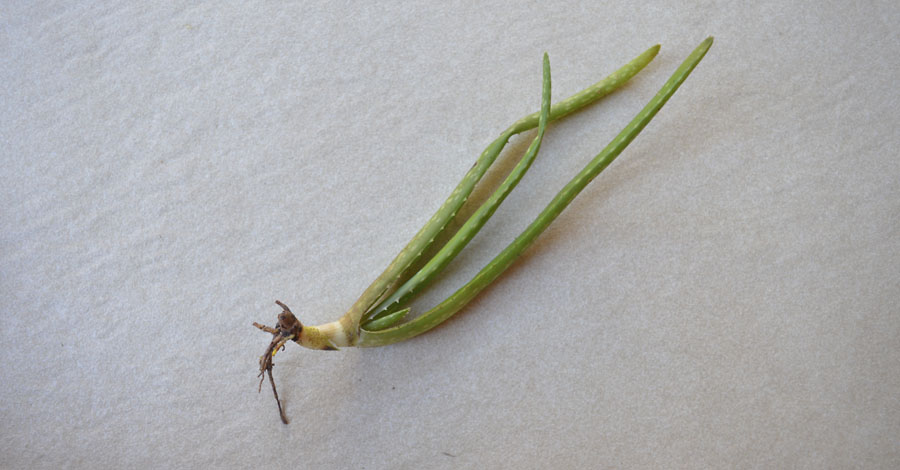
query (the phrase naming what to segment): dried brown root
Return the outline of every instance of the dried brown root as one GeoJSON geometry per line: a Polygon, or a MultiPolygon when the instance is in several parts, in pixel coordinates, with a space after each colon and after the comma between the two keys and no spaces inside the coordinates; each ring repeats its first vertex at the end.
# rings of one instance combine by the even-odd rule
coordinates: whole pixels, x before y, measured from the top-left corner
{"type": "Polygon", "coordinates": [[[255,322],[252,324],[261,330],[274,335],[265,352],[260,358],[260,380],[258,392],[261,392],[261,386],[266,374],[268,375],[273,391],[281,419],[285,425],[289,423],[286,415],[283,410],[282,405],[278,396],[272,373],[273,363],[273,357],[279,349],[284,349],[286,342],[299,339],[302,329],[302,325],[286,305],[279,301],[275,302],[284,309],[278,316],[278,322],[275,329],[255,322]]]}

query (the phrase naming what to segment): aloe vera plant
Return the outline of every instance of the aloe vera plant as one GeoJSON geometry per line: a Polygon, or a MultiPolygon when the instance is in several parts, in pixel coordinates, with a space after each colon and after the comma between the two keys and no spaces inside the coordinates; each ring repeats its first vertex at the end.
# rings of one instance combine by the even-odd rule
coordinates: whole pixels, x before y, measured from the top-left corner
{"type": "Polygon", "coordinates": [[[274,328],[255,323],[256,327],[274,335],[260,362],[260,387],[266,373],[269,377],[282,420],[288,422],[280,403],[272,376],[273,356],[290,340],[311,349],[335,350],[341,347],[371,347],[389,345],[424,333],[456,313],[507,269],[589,183],[619,155],[650,121],[690,74],[712,45],[713,37],[708,37],[691,53],[650,101],[598,155],[562,189],[527,228],[468,282],[446,299],[424,313],[413,315],[408,304],[445,267],[451,262],[478,232],[525,174],[539,151],[548,123],[581,109],[605,96],[626,82],[649,63],[659,51],[659,45],[652,47],[601,81],[562,101],[551,105],[549,58],[544,54],[541,109],[515,122],[487,147],[440,208],[340,319],[319,326],[304,326],[284,303],[275,301],[283,309],[274,328]],[[538,131],[522,158],[499,187],[494,192],[420,269],[408,276],[410,268],[447,228],[465,202],[475,186],[512,136],[536,127],[538,131]]]}

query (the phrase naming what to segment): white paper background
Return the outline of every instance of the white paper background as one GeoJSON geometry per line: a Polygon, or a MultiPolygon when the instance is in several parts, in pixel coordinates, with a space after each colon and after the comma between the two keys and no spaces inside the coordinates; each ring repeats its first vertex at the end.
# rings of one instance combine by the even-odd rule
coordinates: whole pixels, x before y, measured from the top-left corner
{"type": "MultiPolygon", "coordinates": [[[[900,171],[898,165],[900,8],[893,2],[472,2],[394,5],[339,2],[46,2],[14,1],[0,6],[0,164],[0,300],[2,308],[0,464],[7,468],[900,468],[900,171]],[[292,424],[281,425],[268,385],[257,395],[256,361],[270,339],[250,322],[274,323],[281,298],[309,325],[335,320],[434,211],[482,150],[509,123],[539,106],[541,54],[549,51],[557,100],[598,80],[653,44],[664,46],[656,60],[622,90],[584,112],[550,126],[541,154],[517,190],[417,307],[428,307],[466,280],[518,233],[564,184],[648,101],[685,56],[708,34],[717,40],[704,61],[643,134],[586,190],[508,273],[457,316],[424,336],[387,348],[320,353],[291,346],[277,357],[275,375],[292,424]]],[[[515,138],[485,182],[497,185],[533,136],[515,138]]]]}

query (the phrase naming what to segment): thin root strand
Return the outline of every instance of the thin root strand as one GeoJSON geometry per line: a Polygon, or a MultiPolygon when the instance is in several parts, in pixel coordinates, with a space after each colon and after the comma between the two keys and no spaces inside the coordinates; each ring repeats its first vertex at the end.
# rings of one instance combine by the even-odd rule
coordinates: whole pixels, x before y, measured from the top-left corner
{"type": "Polygon", "coordinates": [[[271,365],[267,371],[272,387],[273,392],[278,408],[281,420],[285,424],[289,424],[289,421],[284,411],[283,410],[282,405],[278,396],[277,391],[273,377],[272,372],[272,368],[271,365]]]}

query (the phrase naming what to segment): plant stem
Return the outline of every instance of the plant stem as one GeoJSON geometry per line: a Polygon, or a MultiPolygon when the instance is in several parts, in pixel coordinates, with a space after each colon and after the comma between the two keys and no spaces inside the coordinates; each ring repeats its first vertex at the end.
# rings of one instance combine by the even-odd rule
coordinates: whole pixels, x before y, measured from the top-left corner
{"type": "Polygon", "coordinates": [[[579,173],[559,192],[549,204],[523,232],[472,279],[439,305],[410,321],[381,331],[362,330],[357,346],[366,347],[382,346],[405,340],[427,331],[441,323],[461,309],[482,290],[502,274],[591,181],[617,157],[650,121],[680,86],[704,56],[714,40],[710,36],[700,44],[679,67],[653,98],[617,136],[579,173]]]}

